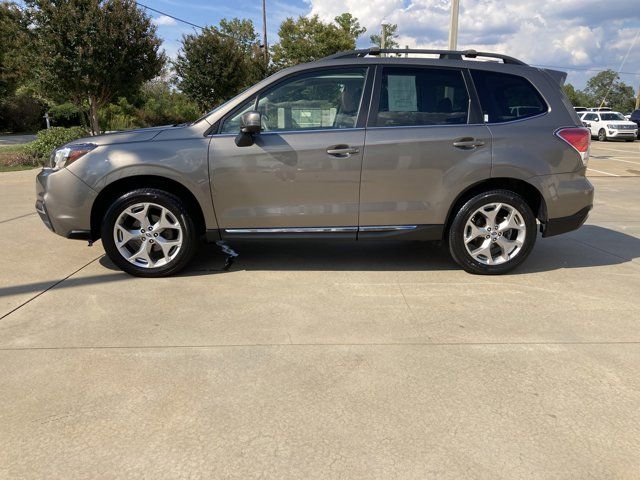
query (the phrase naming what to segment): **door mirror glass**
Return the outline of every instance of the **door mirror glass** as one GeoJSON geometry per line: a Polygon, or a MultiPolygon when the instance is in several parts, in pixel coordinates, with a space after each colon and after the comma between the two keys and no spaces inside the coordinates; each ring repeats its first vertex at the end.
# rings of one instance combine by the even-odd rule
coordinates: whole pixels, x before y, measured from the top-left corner
{"type": "Polygon", "coordinates": [[[241,118],[241,132],[253,134],[258,134],[261,130],[261,116],[260,112],[256,111],[250,111],[243,114],[241,118]]]}

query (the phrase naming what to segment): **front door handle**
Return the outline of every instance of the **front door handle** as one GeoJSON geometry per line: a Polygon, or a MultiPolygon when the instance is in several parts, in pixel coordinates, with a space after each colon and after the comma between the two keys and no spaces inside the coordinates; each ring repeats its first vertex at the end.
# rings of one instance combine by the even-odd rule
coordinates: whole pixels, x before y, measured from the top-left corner
{"type": "Polygon", "coordinates": [[[328,155],[339,157],[349,157],[350,155],[359,153],[359,148],[355,147],[352,147],[348,145],[340,144],[341,145],[336,145],[328,147],[326,151],[328,155]]]}
{"type": "Polygon", "coordinates": [[[477,139],[466,137],[467,138],[462,138],[454,141],[453,144],[454,147],[462,149],[474,149],[485,145],[485,142],[477,139]]]}

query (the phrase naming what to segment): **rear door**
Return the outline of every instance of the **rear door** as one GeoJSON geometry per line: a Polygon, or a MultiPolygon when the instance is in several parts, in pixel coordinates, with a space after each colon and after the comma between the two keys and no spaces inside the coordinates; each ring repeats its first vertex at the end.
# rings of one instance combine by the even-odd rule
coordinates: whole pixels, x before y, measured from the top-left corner
{"type": "Polygon", "coordinates": [[[367,132],[362,174],[359,224],[361,232],[374,231],[423,231],[426,237],[438,237],[454,197],[467,186],[490,176],[491,164],[491,137],[488,128],[483,124],[477,101],[470,91],[468,73],[462,69],[437,67],[391,66],[378,66],[367,132]]]}

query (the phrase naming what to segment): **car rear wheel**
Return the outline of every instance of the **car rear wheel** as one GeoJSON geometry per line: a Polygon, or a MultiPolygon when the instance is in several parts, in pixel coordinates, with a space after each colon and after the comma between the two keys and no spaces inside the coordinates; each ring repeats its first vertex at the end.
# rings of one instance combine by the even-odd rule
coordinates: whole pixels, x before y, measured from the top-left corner
{"type": "Polygon", "coordinates": [[[522,197],[513,192],[505,190],[494,190],[479,194],[467,201],[456,214],[450,227],[448,236],[450,252],[454,260],[467,272],[477,274],[503,274],[515,268],[525,260],[534,246],[537,234],[535,215],[522,197]]]}
{"type": "Polygon", "coordinates": [[[598,133],[598,140],[601,141],[607,141],[607,137],[605,129],[600,129],[598,133]]]}
{"type": "Polygon", "coordinates": [[[130,274],[142,277],[159,277],[171,275],[185,267],[197,249],[197,236],[193,221],[186,208],[179,198],[162,190],[152,189],[139,189],[123,195],[114,202],[106,213],[102,227],[102,242],[108,256],[118,267],[130,274]]]}

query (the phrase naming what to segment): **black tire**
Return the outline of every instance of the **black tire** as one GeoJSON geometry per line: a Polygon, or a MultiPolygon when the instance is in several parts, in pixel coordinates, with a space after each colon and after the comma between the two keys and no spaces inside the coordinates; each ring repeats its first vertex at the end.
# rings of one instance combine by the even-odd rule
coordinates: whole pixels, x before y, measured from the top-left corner
{"type": "Polygon", "coordinates": [[[598,140],[601,141],[607,141],[607,137],[605,129],[600,129],[598,133],[598,140]]]}
{"type": "MultiPolygon", "coordinates": [[[[535,243],[537,235],[537,227],[536,218],[530,207],[520,195],[508,190],[493,190],[479,194],[468,200],[457,211],[449,228],[448,237],[449,250],[454,260],[466,271],[473,274],[494,275],[507,273],[522,263],[530,253],[535,243]],[[490,265],[477,260],[467,251],[464,239],[466,225],[473,215],[482,207],[494,203],[503,203],[516,209],[521,216],[526,228],[522,245],[514,257],[500,264],[490,265]]],[[[511,232],[505,232],[505,236],[511,232]]],[[[482,241],[482,237],[477,237],[482,241]]]]}
{"type": "Polygon", "coordinates": [[[177,273],[186,266],[196,252],[198,244],[197,232],[192,218],[183,202],[173,194],[158,189],[144,188],[126,193],[113,202],[105,214],[101,232],[103,246],[110,260],[124,271],[132,275],[142,277],[160,277],[167,276],[177,273]],[[166,208],[179,224],[182,232],[182,242],[175,256],[164,265],[157,267],[147,267],[135,265],[129,261],[120,253],[114,238],[114,228],[116,222],[125,209],[139,203],[147,202],[166,208]]]}

